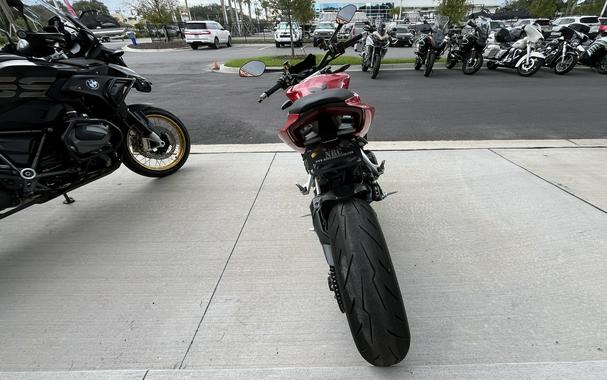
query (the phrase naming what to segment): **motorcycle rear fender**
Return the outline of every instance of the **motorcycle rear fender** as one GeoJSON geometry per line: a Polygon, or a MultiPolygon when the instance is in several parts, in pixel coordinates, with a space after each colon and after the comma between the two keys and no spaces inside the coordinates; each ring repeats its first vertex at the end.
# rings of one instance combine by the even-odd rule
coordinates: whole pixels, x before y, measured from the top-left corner
{"type": "Polygon", "coordinates": [[[330,240],[328,230],[328,219],[330,211],[338,201],[351,198],[357,194],[369,192],[370,190],[368,186],[364,184],[358,184],[356,188],[352,188],[351,194],[338,196],[333,192],[331,191],[318,195],[313,199],[310,205],[310,209],[313,221],[314,229],[322,246],[328,265],[333,266],[333,259],[330,240]]]}
{"type": "MultiPolygon", "coordinates": [[[[531,52],[529,55],[530,58],[534,58],[532,57],[538,58],[544,60],[546,58],[544,54],[537,52],[531,52]]],[[[516,67],[518,68],[526,59],[527,55],[522,56],[517,62],[515,66],[516,67]]]]}

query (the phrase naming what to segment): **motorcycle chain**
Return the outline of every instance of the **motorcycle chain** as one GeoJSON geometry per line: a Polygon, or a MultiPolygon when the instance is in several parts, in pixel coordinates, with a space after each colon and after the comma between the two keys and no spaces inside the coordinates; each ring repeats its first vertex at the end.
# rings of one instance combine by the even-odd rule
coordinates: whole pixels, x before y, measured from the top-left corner
{"type": "Polygon", "coordinates": [[[345,313],[344,305],[343,304],[341,295],[337,281],[335,272],[335,268],[331,265],[328,277],[328,284],[330,291],[334,292],[334,296],[337,302],[339,308],[342,313],[345,313]]]}

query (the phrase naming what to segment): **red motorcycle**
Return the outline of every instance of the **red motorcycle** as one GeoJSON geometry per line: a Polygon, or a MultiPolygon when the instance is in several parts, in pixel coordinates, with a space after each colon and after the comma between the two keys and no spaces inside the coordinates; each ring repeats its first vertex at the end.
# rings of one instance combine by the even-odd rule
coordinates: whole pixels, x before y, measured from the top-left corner
{"type": "MultiPolygon", "coordinates": [[[[315,193],[310,206],[314,226],[329,266],[328,286],[334,294],[341,312],[346,314],[353,337],[360,354],[370,363],[377,366],[389,366],[400,362],[407,354],[410,343],[410,333],[403,301],[386,242],[376,215],[370,205],[371,201],[381,201],[389,195],[383,192],[377,180],[384,170],[384,162],[378,164],[375,155],[363,147],[367,144],[366,136],[374,114],[374,108],[362,102],[359,95],[349,90],[350,76],[344,72],[349,66],[347,64],[332,72],[329,63],[362,38],[362,34],[338,44],[335,38],[340,29],[353,18],[356,7],[351,5],[342,8],[337,17],[338,26],[330,40],[320,44],[328,51],[317,66],[316,57],[310,54],[301,62],[292,66],[286,62],[282,73],[275,86],[260,95],[259,103],[280,89],[286,89],[287,100],[281,107],[289,110],[288,120],[279,132],[280,139],[302,154],[305,167],[309,175],[306,185],[297,185],[302,194],[315,193]]],[[[240,75],[244,77],[260,76],[265,70],[265,64],[252,60],[240,68],[240,75]]]]}

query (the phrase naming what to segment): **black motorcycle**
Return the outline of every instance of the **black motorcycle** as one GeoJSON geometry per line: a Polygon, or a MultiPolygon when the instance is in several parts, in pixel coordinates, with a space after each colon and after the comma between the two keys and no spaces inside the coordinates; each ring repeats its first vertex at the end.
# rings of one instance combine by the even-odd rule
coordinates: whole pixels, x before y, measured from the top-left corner
{"type": "Polygon", "coordinates": [[[460,60],[462,63],[462,70],[464,74],[470,75],[479,71],[483,64],[483,57],[482,52],[484,51],[490,31],[490,21],[483,17],[479,17],[474,20],[469,20],[467,25],[473,29],[470,32],[453,37],[450,40],[446,62],[446,67],[451,70],[460,60]]]}
{"type": "Polygon", "coordinates": [[[440,58],[447,46],[448,38],[447,34],[448,32],[449,17],[440,15],[435,17],[435,22],[428,34],[423,34],[418,40],[416,44],[416,55],[415,70],[419,70],[425,64],[424,76],[428,77],[432,72],[435,60],[440,58]]]}
{"type": "Polygon", "coordinates": [[[598,37],[593,41],[589,41],[587,34],[589,33],[590,29],[587,25],[583,24],[575,23],[568,26],[577,32],[578,32],[575,39],[572,43],[575,47],[578,54],[578,63],[590,67],[596,68],[598,73],[603,74],[607,74],[607,36],[598,37]]]}
{"type": "Polygon", "coordinates": [[[18,42],[11,41],[10,35],[3,31],[10,40],[0,55],[0,184],[0,212],[0,219],[33,205],[42,203],[63,195],[67,203],[74,202],[66,193],[113,172],[123,163],[131,170],[144,176],[163,177],[174,173],[186,162],[190,149],[190,140],[186,128],[178,118],[165,110],[145,105],[125,105],[125,98],[132,88],[145,92],[151,92],[151,83],[127,67],[121,57],[123,52],[108,49],[80,22],[44,1],[40,1],[26,9],[21,0],[7,0],[7,5],[15,9],[21,17],[18,24],[26,27],[17,31],[18,42]]]}
{"type": "Polygon", "coordinates": [[[556,74],[563,75],[571,71],[575,66],[578,60],[578,56],[574,46],[570,43],[576,36],[576,32],[572,29],[566,26],[559,29],[561,36],[550,41],[541,51],[546,56],[544,63],[545,66],[553,69],[556,74]]]}

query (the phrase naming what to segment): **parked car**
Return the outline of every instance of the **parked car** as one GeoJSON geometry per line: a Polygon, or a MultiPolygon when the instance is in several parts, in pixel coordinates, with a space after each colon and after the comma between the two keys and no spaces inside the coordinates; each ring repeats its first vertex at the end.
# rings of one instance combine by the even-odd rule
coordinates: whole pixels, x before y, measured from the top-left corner
{"type": "Polygon", "coordinates": [[[406,25],[398,25],[391,29],[395,36],[391,38],[390,46],[406,46],[410,47],[413,46],[414,39],[414,35],[410,28],[406,25]]]}
{"type": "Polygon", "coordinates": [[[551,37],[559,37],[561,27],[565,26],[569,26],[570,24],[577,23],[588,25],[590,29],[588,35],[590,38],[594,38],[598,35],[599,31],[600,22],[599,17],[595,16],[566,16],[556,19],[552,24],[551,37]]]}
{"type": "Polygon", "coordinates": [[[524,36],[525,33],[523,28],[527,25],[534,24],[540,27],[544,38],[548,38],[551,34],[553,26],[550,20],[546,18],[530,18],[526,19],[521,19],[516,22],[511,29],[510,29],[513,35],[520,35],[524,36]]]}
{"type": "Polygon", "coordinates": [[[496,32],[502,29],[503,28],[507,28],[506,24],[502,21],[492,20],[490,22],[490,31],[492,32],[496,32]]]}
{"type": "Polygon", "coordinates": [[[206,21],[190,21],[186,23],[184,32],[186,43],[190,45],[192,49],[196,50],[199,47],[204,45],[218,49],[222,43],[229,47],[233,46],[230,32],[224,29],[221,24],[210,20],[206,21]]]}
{"type": "Polygon", "coordinates": [[[126,35],[126,28],[120,25],[120,23],[113,17],[101,13],[95,10],[85,10],[80,14],[79,18],[86,27],[92,31],[95,36],[104,42],[109,42],[111,37],[118,37],[124,39],[126,35]]]}
{"type": "MultiPolygon", "coordinates": [[[[274,36],[276,47],[280,47],[284,45],[290,45],[291,41],[291,28],[288,22],[280,22],[276,27],[274,34],[274,36]]],[[[298,23],[292,23],[293,37],[293,42],[295,46],[303,46],[303,33],[301,28],[298,23]]]]}
{"type": "Polygon", "coordinates": [[[320,22],[316,27],[313,34],[313,46],[318,46],[319,42],[323,39],[328,40],[333,34],[337,26],[337,24],[333,22],[320,22]]]}

